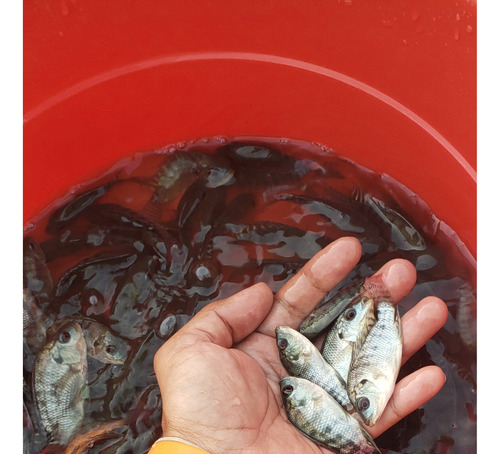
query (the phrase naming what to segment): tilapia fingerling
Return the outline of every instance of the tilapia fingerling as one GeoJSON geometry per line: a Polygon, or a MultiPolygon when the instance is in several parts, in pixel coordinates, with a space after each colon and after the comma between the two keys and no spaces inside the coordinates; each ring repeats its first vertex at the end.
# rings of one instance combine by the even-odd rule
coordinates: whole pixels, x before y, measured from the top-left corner
{"type": "Polygon", "coordinates": [[[280,359],[282,364],[290,375],[297,377],[306,379],[320,386],[324,389],[342,405],[349,410],[353,408],[347,393],[345,380],[341,378],[337,372],[323,357],[320,352],[312,342],[297,331],[287,326],[278,326],[276,329],[276,341],[279,351],[280,359]]]}
{"type": "Polygon", "coordinates": [[[319,306],[304,319],[299,328],[299,332],[310,339],[314,338],[320,334],[333,323],[335,319],[339,316],[352,301],[361,296],[364,291],[364,284],[365,280],[361,279],[348,286],[344,287],[331,298],[319,306]]]}
{"type": "Polygon", "coordinates": [[[280,382],[280,390],[282,395],[284,406],[290,421],[301,433],[318,445],[334,451],[339,454],[370,454],[377,453],[381,454],[373,439],[354,417],[347,413],[338,402],[319,386],[307,380],[296,377],[285,377],[280,382]]]}
{"type": "Polygon", "coordinates": [[[324,358],[337,372],[346,384],[354,350],[363,343],[375,322],[375,316],[374,311],[375,303],[373,299],[363,296],[360,300],[356,301],[347,307],[343,313],[339,316],[327,334],[321,351],[324,358]]]}
{"type": "Polygon", "coordinates": [[[377,321],[371,329],[363,343],[355,345],[353,352],[353,357],[347,380],[348,391],[351,401],[366,425],[373,426],[381,416],[393,392],[401,364],[402,352],[402,339],[401,322],[398,307],[387,301],[380,301],[377,307],[377,321]]]}
{"type": "Polygon", "coordinates": [[[79,315],[75,315],[58,321],[53,324],[48,331],[49,336],[61,328],[61,326],[69,321],[74,321],[78,323],[82,329],[82,331],[87,348],[87,355],[98,360],[103,363],[108,364],[124,364],[131,346],[122,338],[114,335],[108,327],[91,318],[79,315]]]}
{"type": "Polygon", "coordinates": [[[83,403],[85,396],[87,377],[87,363],[86,346],[80,325],[74,321],[63,326],[47,344],[38,353],[34,363],[33,380],[34,395],[41,421],[52,443],[65,445],[71,440],[83,421],[84,414],[83,403]]]}

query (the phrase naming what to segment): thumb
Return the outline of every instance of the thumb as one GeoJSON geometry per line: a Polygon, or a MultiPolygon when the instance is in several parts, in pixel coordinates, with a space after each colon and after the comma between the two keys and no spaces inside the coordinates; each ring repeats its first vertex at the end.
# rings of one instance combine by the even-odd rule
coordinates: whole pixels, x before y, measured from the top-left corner
{"type": "Polygon", "coordinates": [[[201,341],[207,341],[228,348],[240,341],[257,329],[271,309],[274,300],[274,296],[270,288],[265,283],[259,283],[237,293],[229,298],[211,303],[204,308],[189,321],[179,332],[201,341]]]}

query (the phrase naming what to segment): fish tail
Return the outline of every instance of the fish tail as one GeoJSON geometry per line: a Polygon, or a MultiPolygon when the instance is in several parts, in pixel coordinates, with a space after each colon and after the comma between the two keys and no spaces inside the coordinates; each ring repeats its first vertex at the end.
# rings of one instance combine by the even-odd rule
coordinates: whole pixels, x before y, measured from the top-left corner
{"type": "Polygon", "coordinates": [[[360,424],[360,428],[368,444],[374,448],[376,453],[381,454],[382,454],[380,450],[371,436],[365,428],[360,424]]]}
{"type": "Polygon", "coordinates": [[[389,291],[383,280],[382,274],[378,274],[366,278],[363,285],[364,289],[364,294],[372,298],[377,302],[381,300],[391,301],[391,299],[389,291]]]}

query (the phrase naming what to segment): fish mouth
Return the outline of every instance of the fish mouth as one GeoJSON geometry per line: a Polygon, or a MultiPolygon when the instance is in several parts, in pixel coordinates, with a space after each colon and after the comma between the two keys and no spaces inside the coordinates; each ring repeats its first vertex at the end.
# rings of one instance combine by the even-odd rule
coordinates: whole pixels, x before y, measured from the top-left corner
{"type": "Polygon", "coordinates": [[[292,381],[288,376],[280,381],[280,389],[281,393],[283,396],[287,396],[293,393],[294,389],[294,387],[292,381]]]}

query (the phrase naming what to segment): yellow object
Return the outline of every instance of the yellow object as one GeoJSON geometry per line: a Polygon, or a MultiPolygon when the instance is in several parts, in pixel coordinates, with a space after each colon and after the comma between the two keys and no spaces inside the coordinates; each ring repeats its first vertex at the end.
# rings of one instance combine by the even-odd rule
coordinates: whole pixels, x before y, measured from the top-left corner
{"type": "Polygon", "coordinates": [[[162,440],[160,439],[153,445],[148,454],[210,454],[204,450],[200,448],[189,445],[181,442],[169,440],[162,440]]]}

